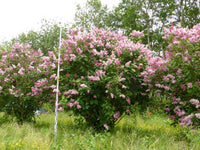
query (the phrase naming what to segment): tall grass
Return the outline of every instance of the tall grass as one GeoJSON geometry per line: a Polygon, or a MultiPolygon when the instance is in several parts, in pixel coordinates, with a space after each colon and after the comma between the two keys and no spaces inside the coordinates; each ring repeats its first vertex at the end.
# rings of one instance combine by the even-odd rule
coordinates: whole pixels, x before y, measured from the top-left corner
{"type": "MultiPolygon", "coordinates": [[[[46,114],[42,115],[36,119],[36,123],[34,124],[26,123],[21,126],[14,121],[9,122],[7,121],[1,122],[0,127],[0,149],[3,150],[123,150],[144,150],[148,149],[165,150],[195,150],[200,149],[200,130],[192,130],[188,128],[176,127],[170,126],[170,120],[166,116],[156,113],[148,114],[150,113],[139,114],[135,114],[131,116],[128,116],[121,120],[111,132],[95,133],[93,129],[86,127],[84,123],[80,124],[75,123],[75,117],[69,113],[59,112],[58,119],[58,134],[56,142],[54,136],[54,113],[46,114]]],[[[2,115],[0,117],[2,120],[2,115]]]]}

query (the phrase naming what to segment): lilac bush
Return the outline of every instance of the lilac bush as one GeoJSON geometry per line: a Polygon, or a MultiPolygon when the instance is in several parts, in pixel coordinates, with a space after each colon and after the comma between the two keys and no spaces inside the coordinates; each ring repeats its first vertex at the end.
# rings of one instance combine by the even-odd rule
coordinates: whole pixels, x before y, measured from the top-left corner
{"type": "Polygon", "coordinates": [[[178,123],[182,126],[190,126],[188,125],[196,126],[200,126],[199,108],[200,104],[199,100],[200,100],[200,43],[200,25],[196,25],[191,29],[186,28],[178,27],[180,28],[173,27],[164,29],[165,33],[163,38],[169,41],[168,49],[166,52],[165,57],[154,57],[149,60],[149,65],[143,73],[141,74],[144,78],[145,83],[144,85],[148,87],[148,91],[154,91],[155,94],[159,94],[166,95],[170,99],[170,103],[166,105],[164,109],[169,116],[174,122],[175,124],[178,123]]]}
{"type": "Polygon", "coordinates": [[[49,95],[55,87],[51,85],[55,82],[55,79],[49,79],[53,73],[55,68],[56,68],[55,63],[57,61],[55,56],[53,52],[49,52],[49,56],[44,56],[40,49],[36,51],[32,50],[29,45],[20,45],[16,43],[12,48],[12,52],[4,51],[1,52],[0,67],[0,93],[3,100],[5,113],[9,114],[14,115],[17,119],[19,123],[23,123],[25,121],[32,121],[34,118],[34,111],[36,111],[42,103],[48,100],[49,95]]]}
{"type": "MultiPolygon", "coordinates": [[[[60,93],[63,95],[62,100],[62,106],[66,109],[72,109],[76,115],[84,117],[84,118],[89,125],[98,130],[104,129],[108,130],[112,129],[117,122],[126,114],[129,114],[131,106],[137,102],[142,103],[147,103],[149,99],[145,92],[146,89],[141,85],[143,78],[138,76],[145,68],[147,64],[147,59],[152,56],[152,52],[144,45],[139,43],[134,43],[121,33],[118,34],[102,29],[95,28],[88,33],[82,31],[70,30],[70,34],[67,35],[67,40],[62,40],[62,51],[60,64],[62,69],[60,80],[61,89],[60,93]]],[[[137,32],[140,36],[142,33],[137,32]]]]}

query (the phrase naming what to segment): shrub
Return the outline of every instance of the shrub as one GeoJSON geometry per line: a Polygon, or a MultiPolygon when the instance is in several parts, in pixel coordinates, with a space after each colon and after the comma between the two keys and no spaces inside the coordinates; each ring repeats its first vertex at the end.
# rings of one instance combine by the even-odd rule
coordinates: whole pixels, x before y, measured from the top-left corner
{"type": "Polygon", "coordinates": [[[17,119],[19,123],[23,123],[25,121],[32,121],[34,118],[34,111],[38,109],[43,102],[47,101],[47,97],[52,90],[51,82],[50,77],[53,73],[54,68],[56,67],[53,61],[56,61],[55,57],[53,58],[54,54],[51,51],[49,56],[43,56],[41,50],[35,51],[31,49],[29,45],[23,45],[15,44],[12,48],[11,52],[4,51],[0,60],[0,92],[2,99],[4,102],[4,109],[7,114],[14,115],[17,119]]]}
{"type": "Polygon", "coordinates": [[[169,40],[170,43],[167,50],[164,58],[157,57],[150,59],[149,64],[150,65],[142,74],[144,77],[145,81],[149,81],[144,85],[148,85],[149,89],[153,91],[158,94],[164,94],[170,99],[170,103],[166,105],[164,109],[175,124],[178,123],[183,126],[190,126],[188,125],[199,126],[200,124],[200,115],[199,110],[200,104],[199,99],[200,101],[200,35],[200,25],[195,25],[192,29],[184,28],[177,28],[173,27],[169,29],[165,29],[165,36],[162,38],[169,40]]]}
{"type": "Polygon", "coordinates": [[[65,109],[71,108],[75,114],[84,117],[88,124],[98,130],[104,129],[109,130],[126,114],[130,114],[130,107],[137,102],[143,104],[148,102],[148,97],[145,93],[145,88],[141,86],[142,78],[137,76],[145,69],[147,63],[146,59],[152,55],[151,51],[146,48],[143,44],[138,43],[134,43],[120,33],[116,34],[102,29],[95,28],[88,33],[84,32],[85,31],[70,30],[70,34],[67,35],[67,40],[62,41],[61,67],[63,71],[61,72],[60,83],[62,87],[60,92],[63,96],[62,103],[65,109]]]}

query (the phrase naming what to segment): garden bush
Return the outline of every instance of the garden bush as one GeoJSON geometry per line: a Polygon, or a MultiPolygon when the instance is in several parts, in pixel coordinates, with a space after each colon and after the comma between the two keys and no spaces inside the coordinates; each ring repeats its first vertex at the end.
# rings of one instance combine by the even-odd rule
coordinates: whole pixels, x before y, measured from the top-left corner
{"type": "MultiPolygon", "coordinates": [[[[95,28],[88,33],[84,32],[83,27],[80,31],[76,30],[69,30],[70,34],[67,34],[67,40],[62,40],[61,60],[60,62],[62,71],[61,73],[60,82],[61,90],[56,92],[61,93],[62,97],[61,103],[65,110],[72,109],[76,115],[81,116],[85,119],[87,123],[95,129],[100,130],[104,129],[108,130],[112,129],[117,122],[126,114],[129,114],[131,106],[136,103],[143,104],[148,103],[149,99],[148,95],[145,94],[146,88],[140,85],[143,81],[143,78],[138,76],[141,72],[145,70],[147,63],[148,65],[147,59],[152,56],[152,52],[144,45],[138,42],[134,43],[121,33],[117,34],[106,30],[95,28]]],[[[136,32],[140,35],[144,33],[136,32]]]]}
{"type": "Polygon", "coordinates": [[[144,85],[149,87],[148,91],[153,91],[155,95],[164,95],[170,100],[164,109],[171,119],[174,120],[174,124],[178,123],[182,126],[200,126],[200,115],[199,110],[200,104],[199,99],[200,101],[200,25],[196,25],[191,29],[179,27],[178,28],[174,27],[164,29],[165,33],[163,38],[169,41],[170,43],[166,52],[165,56],[161,57],[154,57],[149,60],[149,65],[145,71],[141,74],[146,82],[144,85]]]}
{"type": "Polygon", "coordinates": [[[20,45],[16,43],[12,48],[12,52],[4,51],[1,52],[0,67],[0,91],[3,110],[8,114],[12,115],[16,117],[18,122],[22,123],[25,121],[34,121],[34,113],[41,105],[43,103],[48,100],[50,94],[55,87],[51,84],[56,80],[51,77],[56,67],[54,63],[57,61],[55,56],[53,52],[49,52],[49,56],[44,56],[40,49],[36,51],[32,50],[29,45],[20,45]]]}

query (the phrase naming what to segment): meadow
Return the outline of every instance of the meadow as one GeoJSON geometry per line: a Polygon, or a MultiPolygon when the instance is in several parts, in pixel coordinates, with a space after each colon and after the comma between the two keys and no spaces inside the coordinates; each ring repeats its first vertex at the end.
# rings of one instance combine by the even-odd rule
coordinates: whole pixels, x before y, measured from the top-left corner
{"type": "Polygon", "coordinates": [[[200,130],[196,129],[194,130],[187,127],[173,126],[170,125],[171,122],[166,115],[156,111],[154,112],[145,112],[141,114],[135,113],[122,119],[115,127],[114,130],[97,133],[91,128],[87,127],[84,122],[76,122],[76,120],[72,113],[68,112],[59,112],[58,117],[58,131],[57,140],[55,140],[54,135],[54,113],[43,114],[36,118],[36,123],[25,123],[22,125],[18,125],[15,121],[8,118],[4,118],[1,112],[0,131],[0,149],[3,150],[123,150],[145,150],[149,149],[162,150],[195,150],[200,149],[200,130]]]}

